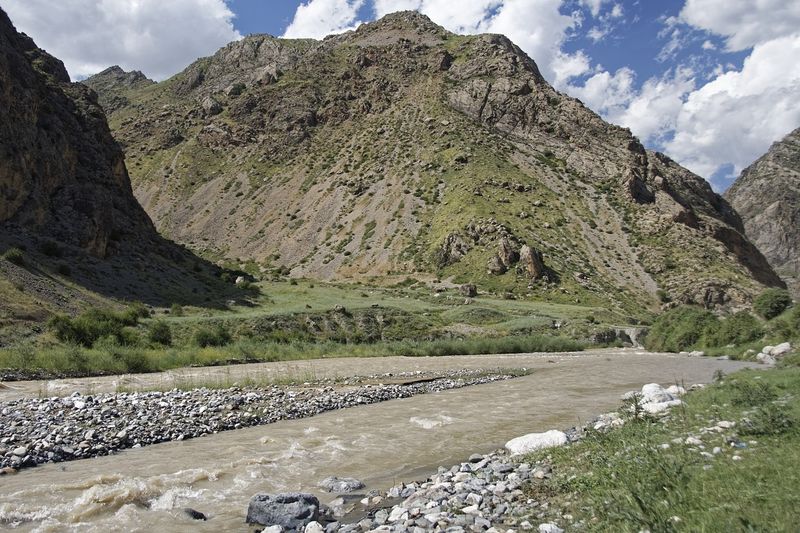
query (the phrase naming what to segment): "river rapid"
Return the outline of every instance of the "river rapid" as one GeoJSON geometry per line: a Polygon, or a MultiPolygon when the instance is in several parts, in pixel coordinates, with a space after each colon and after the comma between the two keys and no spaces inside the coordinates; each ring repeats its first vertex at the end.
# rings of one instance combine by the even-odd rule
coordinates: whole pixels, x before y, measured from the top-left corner
{"type": "Polygon", "coordinates": [[[426,477],[440,465],[451,465],[475,453],[487,453],[521,434],[576,425],[595,415],[618,408],[620,394],[649,382],[689,384],[710,382],[717,369],[728,373],[747,366],[743,363],[670,354],[650,354],[633,350],[599,350],[573,354],[521,354],[422,358],[328,359],[290,363],[274,363],[177,371],[166,374],[10,383],[0,390],[0,401],[40,394],[113,392],[124,379],[126,388],[163,386],[171,380],[235,380],[247,376],[326,378],[414,371],[432,372],[468,368],[528,368],[533,373],[520,378],[324,413],[314,417],[219,433],[187,441],[159,444],[121,452],[116,455],[35,467],[0,478],[0,528],[21,531],[243,531],[248,499],[257,492],[305,491],[317,494],[324,504],[336,496],[319,491],[317,483],[328,475],[355,477],[365,482],[369,490],[426,477]],[[189,506],[208,515],[207,522],[192,521],[182,510],[189,506]]]}

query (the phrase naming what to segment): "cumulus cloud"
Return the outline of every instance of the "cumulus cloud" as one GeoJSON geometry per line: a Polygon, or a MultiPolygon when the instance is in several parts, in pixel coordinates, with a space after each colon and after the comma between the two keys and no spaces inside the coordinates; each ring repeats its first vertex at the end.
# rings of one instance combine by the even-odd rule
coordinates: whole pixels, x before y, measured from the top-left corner
{"type": "Polygon", "coordinates": [[[731,51],[740,51],[795,32],[800,26],[800,2],[783,0],[760,0],[756,2],[749,0],[688,0],[680,13],[680,19],[691,26],[726,37],[726,48],[731,51]]]}
{"type": "Polygon", "coordinates": [[[223,0],[101,0],[3,0],[3,6],[17,28],[31,36],[37,44],[62,60],[73,78],[84,78],[116,63],[126,70],[137,69],[158,81],[178,72],[200,56],[211,54],[223,45],[242,37],[233,27],[234,15],[223,0]]]}
{"type": "MultiPolygon", "coordinates": [[[[798,103],[800,88],[800,32],[756,46],[740,70],[728,71],[688,95],[676,118],[674,138],[665,144],[666,151],[693,171],[709,178],[725,166],[732,166],[732,173],[737,174],[746,166],[767,150],[770,144],[786,135],[800,124],[800,107],[798,103]]],[[[717,183],[716,186],[725,187],[728,183],[717,183]]]]}
{"type": "Polygon", "coordinates": [[[314,38],[319,39],[332,34],[341,33],[355,28],[361,23],[357,19],[359,9],[363,6],[365,0],[310,0],[299,5],[292,21],[287,28],[283,36],[287,38],[314,38]]]}
{"type": "Polygon", "coordinates": [[[558,87],[563,87],[570,78],[586,73],[590,67],[589,59],[584,52],[566,53],[561,48],[570,31],[577,27],[578,21],[575,16],[562,14],[560,10],[562,0],[476,0],[456,3],[451,0],[374,0],[375,15],[380,16],[403,9],[414,9],[426,14],[435,22],[456,33],[500,33],[506,35],[535,60],[544,76],[558,87]]]}

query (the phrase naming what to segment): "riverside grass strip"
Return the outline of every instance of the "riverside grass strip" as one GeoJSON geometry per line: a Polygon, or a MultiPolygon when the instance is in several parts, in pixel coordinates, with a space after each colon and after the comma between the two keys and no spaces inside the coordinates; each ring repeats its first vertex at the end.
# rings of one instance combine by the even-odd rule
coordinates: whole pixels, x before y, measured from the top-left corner
{"type": "Polygon", "coordinates": [[[795,531],[800,520],[800,411],[800,368],[796,357],[785,361],[783,368],[763,371],[747,370],[719,378],[715,384],[684,396],[685,405],[672,409],[666,418],[630,421],[623,428],[607,433],[591,433],[575,445],[533,454],[525,459],[530,462],[545,461],[553,467],[553,477],[528,485],[527,496],[536,500],[546,498],[551,508],[533,514],[531,520],[553,520],[568,528],[580,524],[583,531],[654,532],[795,531]]]}

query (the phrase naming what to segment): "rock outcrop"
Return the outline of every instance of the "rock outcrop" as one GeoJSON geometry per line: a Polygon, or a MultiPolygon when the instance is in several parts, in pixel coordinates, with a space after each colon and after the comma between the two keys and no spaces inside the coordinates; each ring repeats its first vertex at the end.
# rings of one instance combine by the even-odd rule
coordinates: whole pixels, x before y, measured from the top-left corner
{"type": "Polygon", "coordinates": [[[629,130],[608,124],[577,100],[555,91],[543,78],[533,60],[503,35],[453,35],[416,12],[399,12],[323,41],[278,39],[263,35],[250,36],[196,62],[171,79],[153,86],[123,90],[130,106],[110,113],[115,135],[127,150],[135,193],[160,230],[194,249],[226,257],[256,261],[264,272],[328,279],[434,275],[499,293],[511,292],[565,303],[604,304],[629,313],[656,305],[659,287],[674,301],[694,302],[712,307],[741,307],[765,286],[781,283],[759,252],[742,235],[743,227],[735,211],[702,180],[661,154],[647,151],[629,130]]]}
{"type": "Polygon", "coordinates": [[[778,142],[774,143],[768,152],[744,170],[725,196],[743,219],[746,235],[758,248],[788,285],[795,299],[800,299],[800,127],[778,142]]]}
{"type": "Polygon", "coordinates": [[[0,10],[0,254],[15,247],[16,262],[0,260],[0,286],[4,296],[0,301],[0,326],[8,325],[6,320],[39,320],[52,310],[71,311],[83,305],[101,305],[103,295],[150,302],[201,301],[200,290],[211,291],[201,298],[216,295],[215,282],[205,277],[219,270],[159,236],[151,220],[134,197],[122,150],[112,136],[94,91],[81,83],[71,83],[62,62],[43,51],[27,36],[16,31],[6,13],[0,10]]]}

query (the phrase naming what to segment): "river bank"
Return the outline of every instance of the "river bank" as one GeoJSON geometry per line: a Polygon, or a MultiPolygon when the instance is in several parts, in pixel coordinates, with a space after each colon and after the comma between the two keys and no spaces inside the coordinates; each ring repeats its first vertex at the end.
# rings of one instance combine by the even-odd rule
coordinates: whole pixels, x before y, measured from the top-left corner
{"type": "Polygon", "coordinates": [[[77,392],[67,397],[16,400],[0,405],[0,474],[12,473],[19,469],[49,462],[61,462],[113,454],[126,448],[137,448],[163,442],[184,440],[228,430],[274,423],[278,421],[311,417],[329,411],[498,381],[524,375],[525,371],[491,370],[458,370],[439,375],[417,373],[402,375],[387,374],[363,378],[377,383],[360,386],[308,383],[301,386],[275,386],[251,389],[236,387],[221,389],[201,389],[100,394],[84,396],[77,392]],[[406,383],[384,384],[379,382],[398,379],[406,383]]]}
{"type": "MultiPolygon", "coordinates": [[[[353,376],[379,370],[391,373],[501,367],[529,368],[533,373],[514,379],[326,412],[313,417],[227,431],[188,440],[159,443],[106,456],[28,468],[0,480],[0,525],[20,531],[77,529],[88,532],[176,530],[210,531],[243,530],[247,502],[254,493],[311,492],[326,504],[337,497],[318,488],[318,483],[329,476],[354,477],[365,482],[364,493],[427,478],[440,465],[461,464],[473,454],[488,454],[519,434],[577,425],[619,405],[619,395],[653,380],[662,384],[709,382],[717,371],[731,372],[749,366],[739,362],[681,356],[605,350],[564,356],[544,355],[483,356],[424,358],[390,358],[383,360],[322,360],[301,369],[319,376],[353,376]],[[182,511],[189,506],[206,514],[208,521],[194,521],[182,511]]],[[[69,385],[103,387],[104,383],[80,381],[69,385]]],[[[254,368],[288,369],[280,362],[254,368]]]]}

